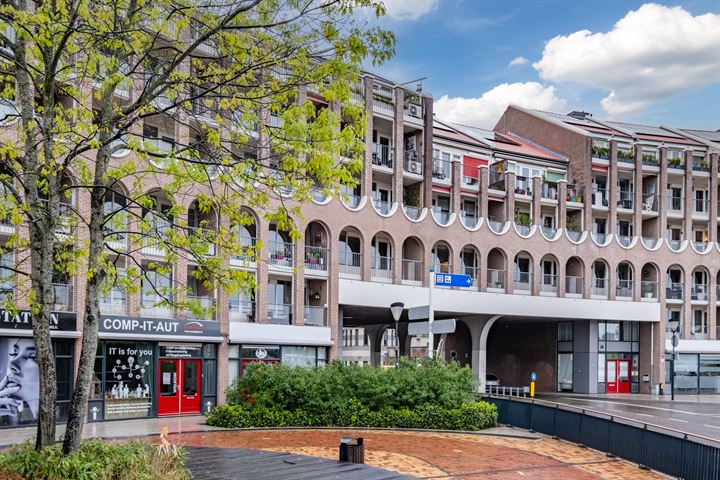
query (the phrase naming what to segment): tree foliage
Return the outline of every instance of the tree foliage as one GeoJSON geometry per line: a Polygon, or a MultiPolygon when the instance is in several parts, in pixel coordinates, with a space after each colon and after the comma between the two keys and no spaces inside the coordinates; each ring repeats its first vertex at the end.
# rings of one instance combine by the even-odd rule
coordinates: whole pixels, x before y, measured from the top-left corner
{"type": "Polygon", "coordinates": [[[58,293],[52,284],[81,274],[84,281],[83,346],[64,447],[67,454],[79,445],[97,343],[98,297],[113,287],[137,293],[140,283],[156,291],[157,303],[197,311],[203,307],[189,298],[185,279],[157,282],[171,276],[173,263],[184,257],[197,265],[192,274],[197,284],[234,290],[251,287],[251,276],[227,267],[230,256],[253,255],[258,250],[237,241],[237,227],[252,221],[244,207],[251,206],[282,229],[296,235],[292,218],[301,215],[300,206],[315,190],[338,191],[341,184],[351,183],[362,164],[364,120],[362,107],[350,101],[364,61],[381,63],[393,54],[394,35],[366,23],[367,14],[381,16],[385,9],[375,0],[82,0],[41,2],[10,0],[0,5],[0,41],[2,152],[0,179],[6,195],[0,213],[17,231],[1,248],[15,253],[15,264],[5,269],[16,283],[16,295],[7,299],[7,308],[31,308],[35,314],[33,329],[42,381],[37,447],[54,441],[55,370],[47,322],[58,293]],[[139,254],[149,247],[156,255],[152,261],[139,254]]]}

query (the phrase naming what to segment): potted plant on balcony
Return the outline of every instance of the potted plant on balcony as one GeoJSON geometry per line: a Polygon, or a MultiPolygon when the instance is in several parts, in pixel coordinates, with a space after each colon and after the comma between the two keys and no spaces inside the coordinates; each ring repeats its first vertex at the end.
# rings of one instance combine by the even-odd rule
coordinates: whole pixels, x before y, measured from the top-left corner
{"type": "Polygon", "coordinates": [[[521,212],[517,212],[515,215],[515,223],[520,226],[523,226],[528,227],[531,225],[531,221],[530,216],[528,213],[521,212]]]}
{"type": "Polygon", "coordinates": [[[306,260],[309,265],[322,265],[322,259],[319,251],[309,251],[306,255],[306,260]]]}
{"type": "MultiPolygon", "coordinates": [[[[668,165],[671,167],[677,168],[681,166],[681,159],[679,158],[672,158],[668,159],[668,165]]],[[[645,156],[642,157],[645,159],[645,156]]]]}

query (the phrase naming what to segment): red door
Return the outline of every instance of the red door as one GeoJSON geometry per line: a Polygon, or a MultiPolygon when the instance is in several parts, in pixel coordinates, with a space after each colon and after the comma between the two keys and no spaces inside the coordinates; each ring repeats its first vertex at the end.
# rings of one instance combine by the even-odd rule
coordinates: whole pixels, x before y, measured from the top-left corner
{"type": "Polygon", "coordinates": [[[630,393],[630,360],[607,360],[607,378],[606,389],[607,393],[630,393]]]}
{"type": "Polygon", "coordinates": [[[160,394],[158,398],[158,414],[161,415],[175,414],[179,413],[179,397],[180,369],[179,371],[180,360],[160,360],[159,365],[159,386],[160,394]]]}
{"type": "Polygon", "coordinates": [[[200,360],[168,360],[160,359],[159,378],[160,394],[158,400],[158,415],[170,415],[184,413],[199,413],[201,406],[201,394],[200,390],[201,380],[201,367],[200,360]]]}

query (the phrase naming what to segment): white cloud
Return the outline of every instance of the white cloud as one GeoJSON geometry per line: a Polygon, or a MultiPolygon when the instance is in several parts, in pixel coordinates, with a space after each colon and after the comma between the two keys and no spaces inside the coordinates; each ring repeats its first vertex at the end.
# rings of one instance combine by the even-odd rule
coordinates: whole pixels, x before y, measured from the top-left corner
{"type": "Polygon", "coordinates": [[[394,20],[401,21],[407,20],[411,21],[415,21],[424,15],[432,11],[437,7],[439,0],[383,0],[386,10],[387,16],[394,20]]]}
{"type": "Polygon", "coordinates": [[[524,83],[504,83],[496,86],[477,98],[449,97],[445,95],[434,103],[434,109],[439,120],[467,124],[492,129],[508,105],[512,103],[523,107],[542,110],[563,111],[566,106],[566,100],[557,97],[555,86],[545,86],[537,82],[528,82],[524,83]]]}
{"type": "Polygon", "coordinates": [[[593,33],[587,30],[581,30],[566,36],[557,36],[546,43],[542,58],[533,65],[542,79],[555,82],[576,82],[605,90],[610,93],[600,102],[609,115],[622,115],[638,111],[659,100],[720,81],[720,15],[709,13],[695,17],[681,7],[668,7],[655,4],[645,4],[636,11],[631,11],[616,23],[613,29],[606,33],[593,33]]]}
{"type": "Polygon", "coordinates": [[[524,57],[520,56],[518,56],[509,63],[509,67],[526,65],[528,63],[528,59],[524,57]]]}

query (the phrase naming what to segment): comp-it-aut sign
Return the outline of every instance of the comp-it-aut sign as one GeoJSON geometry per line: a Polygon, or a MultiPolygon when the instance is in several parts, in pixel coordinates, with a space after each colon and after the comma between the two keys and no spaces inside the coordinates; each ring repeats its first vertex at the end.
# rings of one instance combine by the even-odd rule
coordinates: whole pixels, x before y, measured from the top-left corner
{"type": "Polygon", "coordinates": [[[166,319],[135,317],[111,316],[101,316],[99,327],[99,332],[105,333],[164,336],[216,337],[220,336],[220,322],[216,321],[183,320],[177,319],[166,319]]]}

